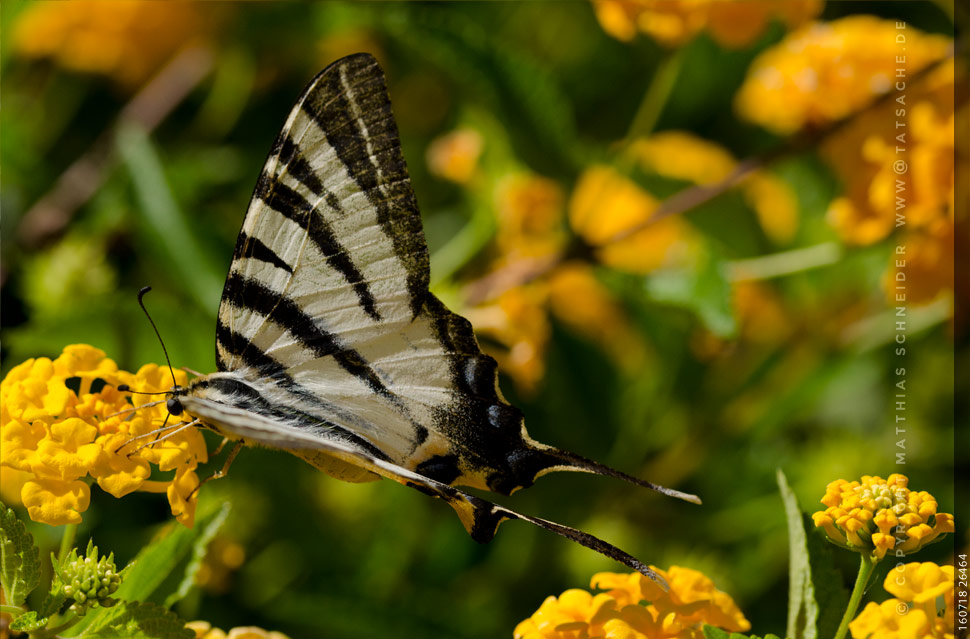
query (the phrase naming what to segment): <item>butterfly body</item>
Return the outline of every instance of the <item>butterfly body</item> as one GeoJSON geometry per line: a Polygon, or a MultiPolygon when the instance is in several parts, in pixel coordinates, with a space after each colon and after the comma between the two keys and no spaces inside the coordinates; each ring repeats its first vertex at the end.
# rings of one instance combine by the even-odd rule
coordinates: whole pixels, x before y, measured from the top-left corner
{"type": "Polygon", "coordinates": [[[487,542],[504,519],[520,519],[547,528],[652,575],[651,570],[629,555],[586,533],[512,511],[456,489],[467,486],[508,495],[551,470],[570,470],[610,475],[684,497],[578,456],[531,440],[520,411],[505,401],[498,387],[496,361],[481,351],[469,321],[451,311],[427,289],[430,276],[428,252],[381,70],[372,56],[359,54],[340,59],[318,75],[299,98],[266,161],[242,226],[219,309],[216,336],[217,373],[198,378],[173,393],[179,406],[225,437],[288,451],[335,477],[355,483],[385,477],[448,501],[474,539],[487,542]]]}

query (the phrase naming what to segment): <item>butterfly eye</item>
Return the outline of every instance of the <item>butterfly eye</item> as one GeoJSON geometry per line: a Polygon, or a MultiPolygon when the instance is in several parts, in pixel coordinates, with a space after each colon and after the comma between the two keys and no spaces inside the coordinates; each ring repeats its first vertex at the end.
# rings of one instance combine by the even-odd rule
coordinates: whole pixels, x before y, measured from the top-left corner
{"type": "Polygon", "coordinates": [[[170,398],[166,403],[167,409],[171,415],[178,416],[183,412],[183,408],[179,400],[175,398],[170,398]]]}

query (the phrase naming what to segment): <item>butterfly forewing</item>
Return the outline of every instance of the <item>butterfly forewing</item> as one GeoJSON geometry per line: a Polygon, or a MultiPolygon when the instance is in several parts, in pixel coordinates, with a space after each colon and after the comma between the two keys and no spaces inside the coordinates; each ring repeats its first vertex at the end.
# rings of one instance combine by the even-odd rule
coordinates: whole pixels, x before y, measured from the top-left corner
{"type": "Polygon", "coordinates": [[[372,56],[360,54],[341,59],[320,73],[302,94],[274,145],[261,174],[239,236],[220,307],[217,329],[217,363],[221,372],[194,380],[183,399],[187,409],[226,435],[290,451],[338,478],[357,482],[383,476],[443,498],[455,508],[469,532],[479,541],[490,539],[501,520],[524,519],[594,548],[641,571],[650,572],[632,557],[585,533],[519,514],[457,490],[453,485],[468,485],[508,494],[550,470],[581,470],[641,481],[529,439],[520,412],[505,402],[498,391],[495,361],[481,352],[469,321],[451,312],[428,291],[429,269],[427,249],[381,70],[372,56]]]}
{"type": "Polygon", "coordinates": [[[290,409],[288,422],[371,444],[370,453],[380,451],[387,460],[411,469],[421,468],[448,483],[458,480],[488,488],[488,477],[498,472],[468,434],[478,422],[502,425],[518,438],[521,420],[517,412],[496,397],[494,361],[481,354],[467,321],[451,313],[428,292],[428,253],[381,70],[372,56],[361,54],[338,61],[315,78],[298,101],[276,141],[259,178],[236,248],[219,313],[216,350],[220,370],[234,373],[232,385],[212,379],[218,388],[241,394],[240,380],[267,402],[263,405],[247,398],[249,408],[273,408],[273,419],[290,409]]]}
{"type": "MultiPolygon", "coordinates": [[[[230,335],[263,342],[264,350],[283,348],[273,334],[262,336],[267,319],[284,325],[288,318],[278,312],[273,318],[253,307],[248,295],[260,293],[259,283],[271,293],[267,305],[281,295],[293,300],[325,332],[346,348],[364,344],[418,313],[429,281],[428,256],[415,199],[407,173],[380,68],[370,55],[357,55],[341,60],[319,74],[303,93],[291,113],[272,150],[259,180],[238,240],[218,317],[230,335]]],[[[224,371],[243,365],[244,350],[230,340],[219,339],[218,362],[224,371]]],[[[297,361],[279,354],[278,359],[297,361]]]]}

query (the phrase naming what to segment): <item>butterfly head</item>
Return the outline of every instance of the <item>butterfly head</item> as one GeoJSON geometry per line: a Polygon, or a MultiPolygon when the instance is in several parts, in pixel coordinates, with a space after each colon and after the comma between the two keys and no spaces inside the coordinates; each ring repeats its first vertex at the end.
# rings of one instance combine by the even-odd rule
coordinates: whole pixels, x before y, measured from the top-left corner
{"type": "Polygon", "coordinates": [[[174,385],[170,392],[173,395],[166,400],[166,407],[170,415],[175,416],[181,416],[184,411],[183,405],[179,398],[180,396],[185,394],[186,390],[182,387],[178,385],[174,385]]]}
{"type": "Polygon", "coordinates": [[[122,384],[116,387],[118,391],[128,393],[150,395],[168,395],[169,398],[149,403],[152,405],[156,405],[164,401],[169,414],[173,416],[181,416],[184,410],[180,397],[187,394],[187,389],[177,384],[167,391],[140,391],[131,389],[128,384],[122,384]]]}

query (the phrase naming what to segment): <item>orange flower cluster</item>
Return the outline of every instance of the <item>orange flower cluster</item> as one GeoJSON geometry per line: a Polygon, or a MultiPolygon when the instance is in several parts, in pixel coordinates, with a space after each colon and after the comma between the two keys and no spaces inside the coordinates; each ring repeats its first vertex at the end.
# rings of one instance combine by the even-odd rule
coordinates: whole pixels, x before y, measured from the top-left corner
{"type": "MultiPolygon", "coordinates": [[[[614,167],[593,164],[580,175],[568,200],[555,182],[538,176],[517,176],[501,181],[498,190],[497,268],[538,268],[566,250],[571,233],[591,250],[597,264],[627,273],[646,274],[665,267],[683,266],[699,258],[701,247],[693,228],[682,217],[672,216],[648,223],[660,203],[656,198],[614,167]]],[[[503,366],[527,392],[534,389],[544,373],[543,355],[551,332],[546,310],[574,331],[601,345],[624,369],[636,370],[647,355],[647,346],[629,322],[625,312],[589,264],[576,260],[558,265],[540,281],[510,289],[488,304],[465,311],[480,331],[505,345],[509,354],[497,356],[503,366]]],[[[727,177],[738,163],[724,148],[681,131],[666,131],[630,144],[627,159],[643,171],[697,184],[712,184],[727,177]]],[[[757,215],[767,235],[780,244],[790,240],[798,227],[798,210],[795,196],[785,183],[766,172],[757,172],[743,181],[738,190],[757,215]]]]}
{"type": "MultiPolygon", "coordinates": [[[[134,374],[122,370],[100,350],[86,345],[71,345],[57,359],[33,358],[11,369],[0,385],[0,465],[30,474],[19,494],[32,520],[57,525],[79,522],[90,501],[89,475],[105,491],[118,498],[138,490],[167,493],[173,513],[183,525],[193,526],[199,480],[194,469],[208,459],[205,441],[197,428],[184,429],[170,436],[159,434],[155,443],[143,436],[159,427],[168,415],[164,403],[148,406],[151,396],[123,394],[116,387],[125,383],[136,389],[168,389],[171,385],[168,370],[149,363],[134,374]],[[162,471],[175,471],[171,480],[150,480],[152,464],[162,471]]],[[[177,384],[184,385],[188,379],[183,371],[175,371],[177,384]]]]}
{"type": "Polygon", "coordinates": [[[957,156],[966,170],[966,157],[955,152],[954,63],[948,60],[891,107],[865,114],[822,146],[822,154],[845,182],[845,194],[832,202],[827,216],[845,242],[866,245],[882,240],[896,230],[901,234],[884,279],[885,292],[891,302],[927,303],[942,295],[953,295],[954,228],[957,211],[954,195],[957,156]]]}
{"type": "Polygon", "coordinates": [[[651,567],[670,587],[666,591],[654,581],[640,574],[598,573],[591,579],[591,587],[608,591],[594,595],[581,589],[569,589],[558,597],[549,596],[531,617],[518,624],[514,632],[514,639],[701,639],[705,636],[702,629],[705,624],[736,632],[749,631],[750,624],[729,595],[717,589],[709,578],[697,571],[672,565],[667,571],[651,567]]]}
{"type": "Polygon", "coordinates": [[[898,68],[904,67],[909,76],[945,54],[950,41],[946,37],[924,34],[912,28],[898,29],[895,22],[864,15],[854,15],[831,22],[813,22],[792,33],[780,43],[760,54],[752,64],[736,100],[738,110],[743,117],[779,134],[789,134],[804,128],[821,127],[859,110],[876,97],[893,89],[898,68]],[[896,37],[901,34],[905,37],[905,61],[896,62],[903,51],[896,37]]]}
{"type": "MultiPolygon", "coordinates": [[[[524,392],[534,392],[545,373],[544,356],[551,333],[549,312],[575,332],[601,345],[626,370],[637,369],[645,355],[645,344],[631,325],[623,309],[599,280],[593,266],[577,261],[571,261],[557,266],[542,279],[509,289],[487,304],[464,310],[466,315],[481,333],[501,343],[508,351],[495,353],[502,368],[512,376],[524,392]]],[[[656,205],[651,197],[630,182],[630,189],[616,189],[602,181],[612,179],[612,174],[594,167],[582,176],[567,206],[560,186],[546,178],[522,175],[503,180],[498,189],[498,228],[496,240],[499,255],[497,268],[532,268],[558,256],[568,244],[564,207],[568,206],[570,223],[592,213],[590,207],[598,207],[599,219],[608,220],[630,213],[647,214],[656,205]],[[645,200],[651,204],[647,209],[640,206],[645,200]]],[[[669,235],[658,234],[660,244],[669,242],[669,235]]],[[[662,247],[652,254],[663,256],[666,247],[662,247]]]]}
{"type": "Polygon", "coordinates": [[[277,631],[267,631],[261,628],[253,626],[232,628],[228,633],[204,621],[194,621],[186,624],[186,628],[195,632],[195,639],[289,639],[288,636],[277,631]]]}
{"type": "Polygon", "coordinates": [[[790,29],[814,17],[822,10],[822,0],[787,0],[783,2],[772,0],[692,0],[688,2],[681,0],[592,0],[596,15],[604,31],[615,38],[629,43],[640,31],[667,47],[681,46],[702,31],[706,31],[722,47],[735,49],[752,44],[761,34],[772,20],[779,20],[790,29]]]}
{"type": "Polygon", "coordinates": [[[483,147],[483,139],[479,132],[470,128],[456,130],[439,137],[432,141],[428,148],[426,157],[429,169],[432,174],[455,183],[464,184],[471,180],[477,170],[479,158],[483,147]]]}
{"type": "Polygon", "coordinates": [[[31,58],[52,58],[61,66],[71,70],[103,74],[127,87],[136,87],[142,83],[188,41],[202,33],[204,23],[193,3],[113,2],[102,0],[79,0],[65,3],[32,3],[18,16],[12,32],[13,50],[20,55],[31,58]]]}
{"type": "Polygon", "coordinates": [[[894,551],[897,556],[911,554],[937,539],[940,535],[954,531],[953,515],[937,512],[938,504],[935,498],[927,491],[911,491],[908,487],[908,478],[900,474],[892,474],[885,480],[877,476],[863,476],[861,482],[840,479],[830,483],[821,501],[827,508],[812,515],[816,527],[823,527],[829,539],[836,544],[851,550],[870,553],[874,559],[881,560],[888,551],[894,551]]]}
{"type": "Polygon", "coordinates": [[[878,604],[871,601],[848,626],[854,639],[951,639],[955,636],[954,577],[954,567],[927,562],[901,565],[890,571],[884,582],[884,590],[895,596],[878,604]],[[937,605],[942,599],[942,606],[937,605]]]}
{"type": "Polygon", "coordinates": [[[890,302],[924,303],[952,293],[954,218],[954,63],[948,60],[920,82],[909,87],[910,79],[922,68],[943,58],[952,43],[948,37],[926,34],[903,24],[868,16],[852,16],[829,23],[812,23],[757,57],[736,100],[740,115],[780,134],[824,126],[862,110],[876,97],[895,90],[899,95],[883,107],[869,109],[823,143],[821,153],[842,180],[845,194],[831,202],[827,216],[845,242],[866,246],[881,240],[897,229],[903,232],[883,283],[890,302]],[[906,282],[905,294],[899,298],[898,282],[906,282]],[[906,91],[897,89],[901,81],[906,91]]]}
{"type": "MultiPolygon", "coordinates": [[[[631,146],[631,152],[645,171],[702,185],[714,184],[727,178],[738,165],[737,159],[721,146],[686,132],[672,130],[658,133],[648,138],[635,141],[631,146]]],[[[765,234],[778,245],[791,241],[798,227],[799,213],[796,195],[787,184],[768,171],[756,171],[745,177],[737,188],[746,203],[754,211],[765,234]]]]}

